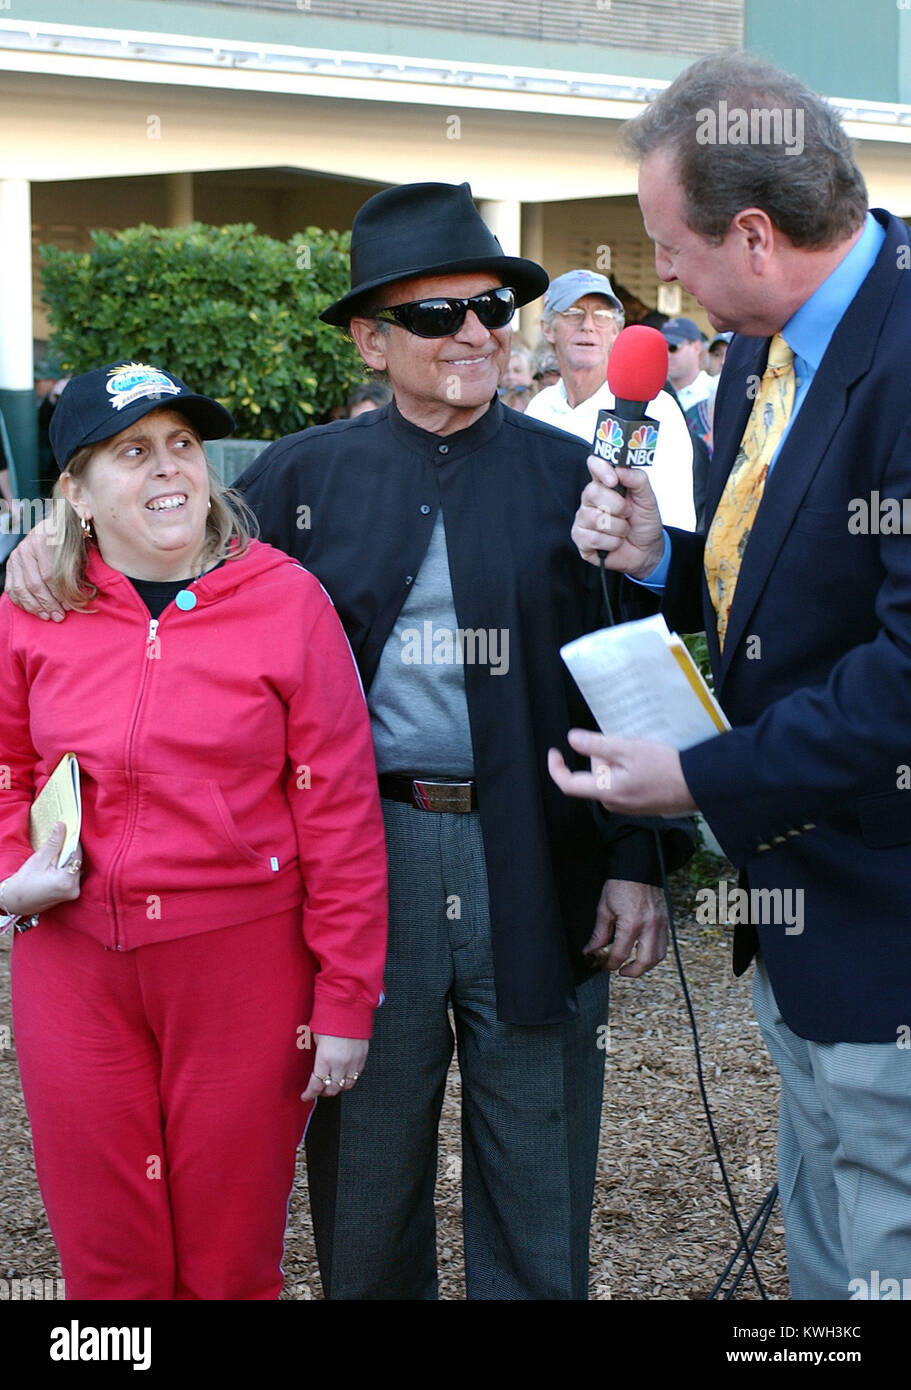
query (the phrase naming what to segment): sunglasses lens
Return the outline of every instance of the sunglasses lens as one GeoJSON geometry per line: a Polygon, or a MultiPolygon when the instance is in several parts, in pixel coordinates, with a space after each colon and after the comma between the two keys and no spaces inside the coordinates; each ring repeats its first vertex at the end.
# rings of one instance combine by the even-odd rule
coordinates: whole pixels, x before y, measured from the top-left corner
{"type": "Polygon", "coordinates": [[[473,310],[481,324],[487,328],[501,328],[510,322],[515,310],[515,294],[511,288],[503,287],[484,292],[466,301],[446,298],[423,300],[392,308],[395,320],[414,335],[427,338],[439,338],[449,336],[459,331],[464,324],[468,309],[473,310]]]}
{"type": "Polygon", "coordinates": [[[419,301],[400,309],[398,315],[400,322],[411,332],[417,336],[435,338],[448,336],[458,331],[464,321],[466,311],[458,301],[445,299],[419,301]]]}
{"type": "Polygon", "coordinates": [[[504,287],[475,297],[470,303],[482,325],[488,328],[499,328],[505,326],[511,319],[515,310],[515,296],[512,288],[504,287]]]}

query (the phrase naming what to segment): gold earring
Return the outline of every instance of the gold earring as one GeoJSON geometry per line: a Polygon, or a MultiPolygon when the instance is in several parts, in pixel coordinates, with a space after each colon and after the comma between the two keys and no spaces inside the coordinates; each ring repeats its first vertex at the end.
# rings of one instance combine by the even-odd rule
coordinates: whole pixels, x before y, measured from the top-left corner
{"type": "Polygon", "coordinates": [[[87,518],[81,515],[80,516],[80,525],[83,537],[83,539],[87,541],[93,539],[93,534],[91,522],[91,518],[87,518]]]}

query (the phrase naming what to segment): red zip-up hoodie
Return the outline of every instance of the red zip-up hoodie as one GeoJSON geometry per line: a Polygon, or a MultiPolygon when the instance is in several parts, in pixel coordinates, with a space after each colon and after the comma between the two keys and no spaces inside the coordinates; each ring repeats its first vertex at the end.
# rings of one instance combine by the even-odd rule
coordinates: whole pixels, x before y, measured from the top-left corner
{"type": "Polygon", "coordinates": [[[285,554],[254,540],[246,551],[188,586],[197,601],[188,610],[171,603],[154,622],[131,582],[91,551],[86,578],[99,589],[88,613],[69,613],[62,624],[47,623],[0,600],[0,652],[4,691],[0,721],[0,879],[16,871],[31,853],[27,832],[28,807],[64,753],[75,751],[81,767],[83,876],[80,898],[42,913],[39,931],[61,923],[119,951],[249,921],[254,951],[257,919],[301,904],[304,938],[318,969],[311,1029],[339,1036],[369,1037],[373,1011],[381,997],[387,911],[385,845],[368,714],[353,656],[332,604],[317,580],[285,554]]]}

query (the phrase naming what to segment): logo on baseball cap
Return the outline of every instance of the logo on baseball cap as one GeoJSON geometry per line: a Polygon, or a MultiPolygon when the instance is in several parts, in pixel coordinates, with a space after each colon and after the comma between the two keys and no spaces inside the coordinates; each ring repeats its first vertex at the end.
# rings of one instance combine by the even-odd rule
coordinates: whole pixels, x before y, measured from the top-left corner
{"type": "Polygon", "coordinates": [[[600,295],[607,299],[620,314],[624,312],[622,303],[615,294],[608,277],[585,269],[576,269],[567,272],[552,280],[544,298],[544,313],[559,313],[572,306],[578,300],[587,295],[600,295]]]}
{"type": "Polygon", "coordinates": [[[203,439],[219,439],[231,434],[235,428],[235,421],[229,412],[214,399],[194,393],[177,377],[155,366],[133,361],[109,365],[71,379],[63,390],[50,424],[50,441],[59,469],[65,470],[74,453],[84,447],[113,437],[155,409],[170,408],[183,415],[203,439]]]}

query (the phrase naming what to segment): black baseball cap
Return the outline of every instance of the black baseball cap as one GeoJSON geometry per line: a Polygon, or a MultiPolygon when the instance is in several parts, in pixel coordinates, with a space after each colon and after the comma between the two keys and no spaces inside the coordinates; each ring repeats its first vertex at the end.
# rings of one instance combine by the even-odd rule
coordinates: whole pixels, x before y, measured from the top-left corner
{"type": "Polygon", "coordinates": [[[174,375],[152,365],[130,361],[112,364],[72,378],[62,392],[50,423],[49,437],[58,467],[64,471],[75,452],[85,446],[101,442],[118,434],[152,411],[161,408],[172,409],[184,416],[204,440],[224,438],[235,430],[236,424],[229,411],[212,398],[194,393],[174,375]]]}

